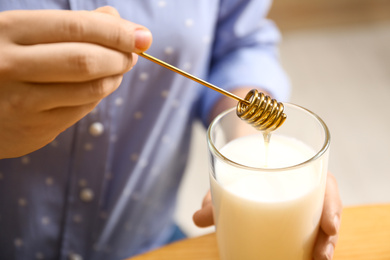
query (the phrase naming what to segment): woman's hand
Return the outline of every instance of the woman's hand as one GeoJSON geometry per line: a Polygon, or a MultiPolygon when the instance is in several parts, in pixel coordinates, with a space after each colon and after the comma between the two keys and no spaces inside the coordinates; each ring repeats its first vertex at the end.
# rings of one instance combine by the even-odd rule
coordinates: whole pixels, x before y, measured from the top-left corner
{"type": "Polygon", "coordinates": [[[211,193],[209,190],[203,200],[201,209],[194,213],[193,218],[194,223],[199,227],[207,227],[213,225],[214,225],[213,212],[213,207],[212,202],[211,193]]]}
{"type": "MultiPolygon", "coordinates": [[[[313,260],[327,260],[332,259],[334,251],[338,238],[342,209],[342,205],[336,180],[332,174],[328,173],[324,203],[323,212],[321,220],[319,233],[313,251],[313,260]]],[[[193,220],[196,225],[200,227],[206,227],[214,224],[212,209],[213,210],[210,190],[205,197],[202,204],[202,208],[193,214],[193,220]]]]}
{"type": "Polygon", "coordinates": [[[134,53],[144,51],[150,46],[152,39],[151,34],[146,28],[120,18],[116,10],[110,7],[105,7],[92,11],[76,11],[42,10],[27,11],[21,10],[0,12],[0,158],[18,157],[38,149],[50,142],[60,133],[78,121],[88,113],[105,97],[114,91],[120,84],[123,74],[130,70],[136,63],[138,57],[134,53]]]}
{"type": "Polygon", "coordinates": [[[321,227],[319,231],[313,253],[313,260],[325,260],[332,259],[335,247],[338,241],[339,231],[341,220],[342,208],[343,208],[341,200],[339,193],[337,182],[334,176],[330,173],[328,173],[326,187],[324,203],[320,226],[321,227]]]}

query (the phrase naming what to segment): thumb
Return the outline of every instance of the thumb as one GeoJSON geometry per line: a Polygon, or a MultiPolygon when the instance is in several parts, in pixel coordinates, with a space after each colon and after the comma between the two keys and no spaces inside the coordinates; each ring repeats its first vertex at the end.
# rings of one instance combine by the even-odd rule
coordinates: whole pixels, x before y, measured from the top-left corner
{"type": "Polygon", "coordinates": [[[202,208],[194,213],[193,218],[194,223],[199,227],[206,227],[210,226],[214,224],[213,213],[213,208],[210,190],[204,198],[202,204],[202,208]]]}

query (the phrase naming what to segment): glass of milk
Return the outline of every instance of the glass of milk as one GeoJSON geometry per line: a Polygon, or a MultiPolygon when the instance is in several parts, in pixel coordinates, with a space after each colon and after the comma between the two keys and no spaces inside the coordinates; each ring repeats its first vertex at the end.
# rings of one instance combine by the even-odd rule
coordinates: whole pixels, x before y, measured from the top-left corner
{"type": "Polygon", "coordinates": [[[327,126],[318,116],[304,108],[292,104],[284,103],[287,119],[283,125],[271,134],[269,142],[265,142],[263,134],[237,117],[235,109],[228,110],[217,117],[210,125],[207,134],[210,162],[210,181],[219,250],[221,260],[310,260],[313,247],[319,227],[323,204],[326,181],[330,136],[327,126]]]}

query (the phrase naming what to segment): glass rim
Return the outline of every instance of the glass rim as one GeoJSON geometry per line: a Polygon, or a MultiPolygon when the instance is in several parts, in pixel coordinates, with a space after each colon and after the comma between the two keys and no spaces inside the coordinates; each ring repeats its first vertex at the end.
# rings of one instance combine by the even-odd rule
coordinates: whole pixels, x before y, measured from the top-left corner
{"type": "Polygon", "coordinates": [[[292,170],[298,168],[303,167],[308,164],[315,161],[321,157],[329,148],[330,144],[330,132],[327,126],[323,120],[316,114],[310,110],[298,105],[291,103],[287,102],[283,102],[283,104],[289,106],[297,108],[304,111],[310,115],[319,122],[322,127],[324,131],[325,136],[323,145],[312,157],[305,161],[294,165],[284,167],[276,168],[264,168],[248,166],[238,163],[228,158],[221,154],[212,141],[211,132],[214,127],[222,118],[237,108],[233,107],[224,111],[214,118],[210,124],[207,131],[207,142],[211,152],[228,164],[251,171],[266,172],[278,172],[292,170]]]}

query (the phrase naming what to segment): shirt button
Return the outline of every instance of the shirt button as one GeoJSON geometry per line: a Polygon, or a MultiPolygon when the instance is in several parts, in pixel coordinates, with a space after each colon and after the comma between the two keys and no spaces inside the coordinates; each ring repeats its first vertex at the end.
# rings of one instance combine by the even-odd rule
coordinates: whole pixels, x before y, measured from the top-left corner
{"type": "Polygon", "coordinates": [[[80,199],[85,202],[89,202],[93,200],[94,196],[94,194],[92,190],[88,188],[85,188],[81,190],[80,195],[80,199]]]}
{"type": "Polygon", "coordinates": [[[83,259],[80,255],[72,253],[71,253],[68,258],[68,260],[83,260],[83,259]]]}
{"type": "Polygon", "coordinates": [[[96,137],[101,135],[104,131],[104,126],[103,124],[99,122],[94,122],[96,123],[91,124],[89,128],[89,132],[91,135],[96,137]]]}

